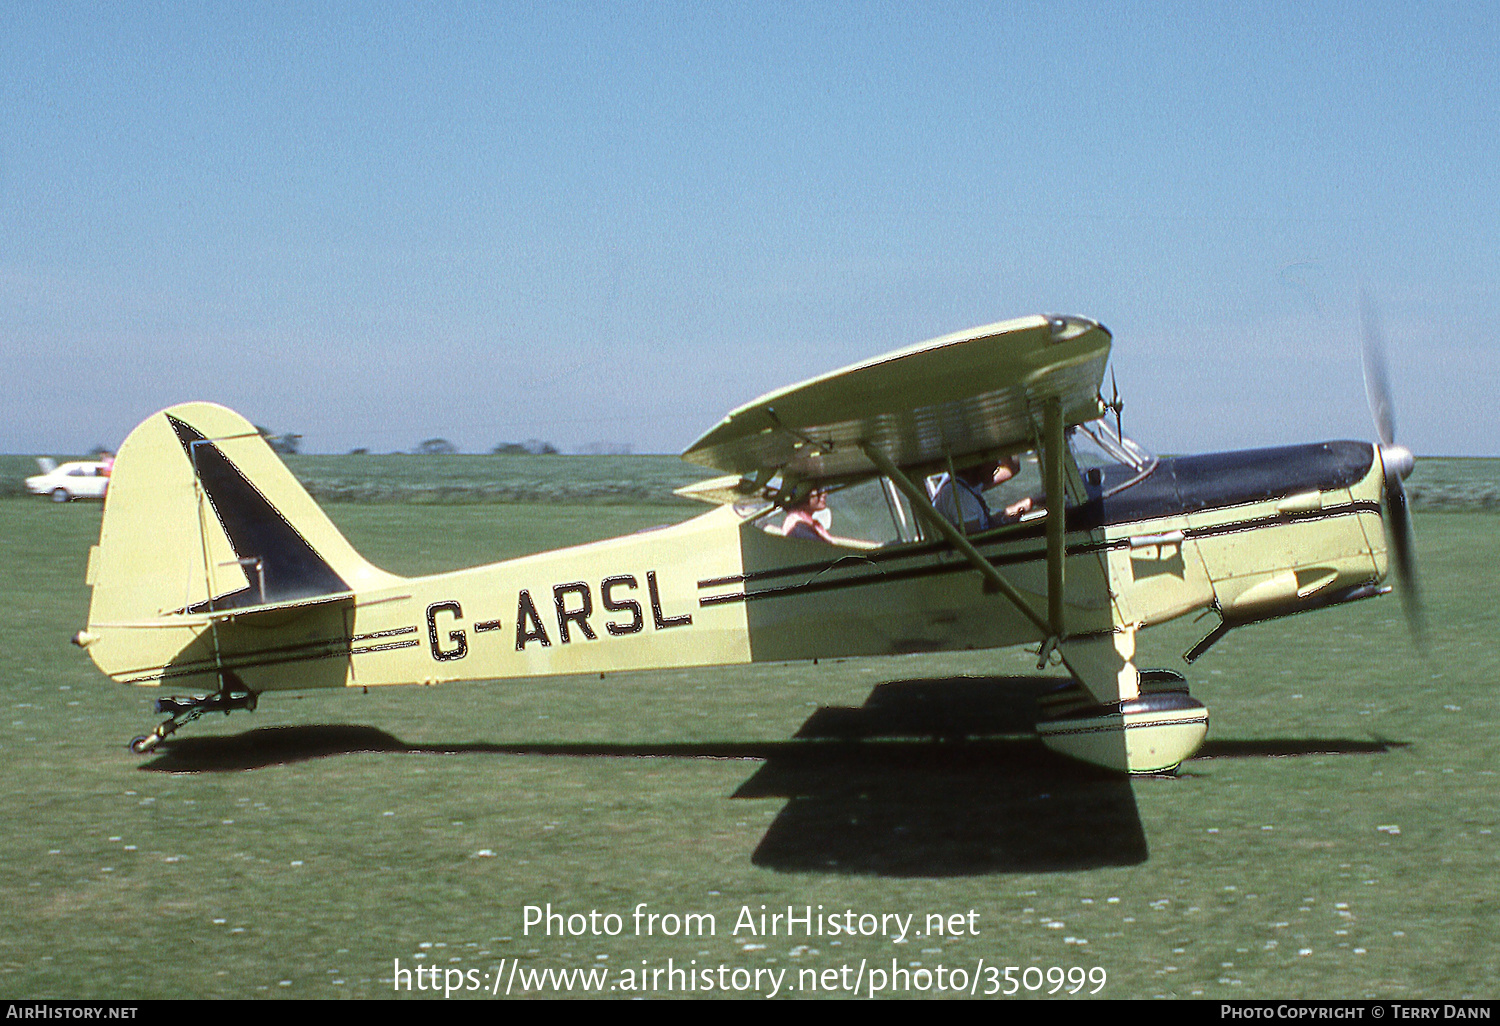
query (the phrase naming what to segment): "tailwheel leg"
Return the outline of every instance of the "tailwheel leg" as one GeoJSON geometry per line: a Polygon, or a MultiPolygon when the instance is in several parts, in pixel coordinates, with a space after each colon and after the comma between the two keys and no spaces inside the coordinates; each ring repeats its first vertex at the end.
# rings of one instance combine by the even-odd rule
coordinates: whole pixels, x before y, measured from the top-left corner
{"type": "Polygon", "coordinates": [[[138,736],[129,743],[130,750],[137,754],[146,754],[183,726],[192,722],[207,712],[222,712],[226,715],[238,709],[253,711],[258,703],[258,694],[244,687],[237,677],[227,673],[224,689],[212,695],[162,698],[155,701],[156,712],[172,714],[147,735],[138,736]]]}

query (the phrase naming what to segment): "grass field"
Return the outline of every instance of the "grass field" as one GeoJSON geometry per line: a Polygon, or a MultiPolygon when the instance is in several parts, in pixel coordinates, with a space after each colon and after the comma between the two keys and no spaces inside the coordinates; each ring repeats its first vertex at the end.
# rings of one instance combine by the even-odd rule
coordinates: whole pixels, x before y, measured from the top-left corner
{"type": "MultiPolygon", "coordinates": [[[[1400,605],[1392,598],[1239,630],[1185,672],[1213,716],[1208,747],[1175,778],[1123,781],[1051,757],[1028,733],[1035,664],[1023,651],[689,671],[356,693],[272,696],[254,713],[198,721],[154,758],[131,756],[123,742],[155,723],[150,694],[109,683],[67,639],[85,620],[84,556],[98,532],[99,505],[0,500],[0,692],[9,715],[0,748],[4,785],[0,997],[391,996],[393,963],[461,970],[609,968],[613,972],[679,966],[786,970],[782,992],[842,967],[962,968],[988,990],[984,966],[1103,967],[1108,997],[1495,997],[1500,991],[1500,806],[1494,731],[1500,715],[1495,570],[1500,560],[1500,518],[1479,512],[1419,512],[1414,526],[1432,630],[1425,658],[1408,642],[1400,605]],[[738,913],[762,907],[882,914],[974,913],[975,934],[889,938],[732,935],[738,913]],[[526,935],[522,908],[548,904],[560,911],[622,914],[618,937],[526,935]],[[644,901],[655,913],[714,913],[714,937],[635,936],[629,913],[644,901]]],[[[337,503],[329,511],[361,551],[397,573],[438,570],[629,531],[694,513],[689,504],[608,504],[591,494],[582,502],[453,504],[337,503]]],[[[1146,663],[1173,666],[1203,628],[1179,623],[1145,636],[1146,663]]],[[[1475,495],[1497,477],[1485,460],[1444,484],[1475,495]]],[[[438,487],[411,462],[411,489],[438,487]]]]}

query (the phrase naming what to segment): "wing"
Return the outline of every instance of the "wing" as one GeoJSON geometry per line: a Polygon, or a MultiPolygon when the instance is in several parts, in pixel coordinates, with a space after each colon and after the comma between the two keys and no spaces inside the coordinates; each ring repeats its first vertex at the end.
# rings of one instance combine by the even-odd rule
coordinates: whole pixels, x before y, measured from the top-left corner
{"type": "Polygon", "coordinates": [[[1096,419],[1102,414],[1099,391],[1112,340],[1107,328],[1084,318],[1047,315],[997,323],[945,336],[773,392],[737,409],[685,450],[685,460],[724,472],[743,475],[777,472],[802,481],[869,475],[877,471],[860,445],[877,447],[896,467],[915,467],[1029,446],[1039,433],[1042,401],[1059,397],[1066,426],[1096,419]]]}

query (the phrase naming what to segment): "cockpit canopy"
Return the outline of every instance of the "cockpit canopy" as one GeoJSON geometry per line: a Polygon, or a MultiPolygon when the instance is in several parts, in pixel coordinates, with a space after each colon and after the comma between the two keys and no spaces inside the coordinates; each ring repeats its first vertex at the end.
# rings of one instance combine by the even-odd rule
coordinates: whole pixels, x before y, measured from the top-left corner
{"type": "MultiPolygon", "coordinates": [[[[805,501],[809,491],[816,489],[823,497],[814,515],[835,543],[859,549],[935,540],[939,534],[913,508],[913,504],[889,478],[868,475],[839,481],[789,482],[776,474],[764,487],[732,499],[742,515],[770,534],[784,534],[792,523],[791,512],[805,501]]],[[[996,527],[1046,518],[1045,489],[1038,451],[1031,448],[1011,454],[1013,474],[996,484],[985,476],[997,463],[995,459],[940,468],[914,478],[951,521],[963,504],[944,504],[943,497],[951,493],[950,476],[981,481],[973,489],[994,520],[986,522],[996,527]]],[[[1069,506],[1116,494],[1146,479],[1158,465],[1158,458],[1103,419],[1071,427],[1066,435],[1077,474],[1069,472],[1069,506]]],[[[718,493],[706,484],[684,491],[703,499],[718,493]]],[[[975,531],[975,520],[965,515],[967,531],[975,531]]]]}

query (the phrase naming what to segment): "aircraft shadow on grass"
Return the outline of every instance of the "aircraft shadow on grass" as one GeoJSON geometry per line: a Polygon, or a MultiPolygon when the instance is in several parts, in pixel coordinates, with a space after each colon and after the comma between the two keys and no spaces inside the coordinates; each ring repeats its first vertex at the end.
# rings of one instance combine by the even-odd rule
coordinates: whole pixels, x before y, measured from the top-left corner
{"type": "MultiPolygon", "coordinates": [[[[861,708],[819,708],[795,736],[866,743],[807,749],[796,758],[771,758],[734,797],[784,797],[789,800],[753,855],[754,863],[779,870],[860,873],[893,876],[937,876],[1016,872],[1063,872],[1142,863],[1149,855],[1130,780],[1052,753],[1034,734],[1037,698],[1061,683],[1056,677],[1014,677],[899,681],[877,686],[861,708]]],[[[1209,741],[1196,758],[1288,757],[1296,755],[1374,753],[1405,746],[1399,742],[1338,739],[1209,741]]]]}
{"type": "MultiPolygon", "coordinates": [[[[754,863],[777,871],[904,876],[949,876],[1017,872],[1063,872],[1144,863],[1149,852],[1129,779],[1051,753],[1035,735],[1036,699],[1060,682],[1048,677],[965,678],[894,681],[876,686],[862,707],[819,707],[789,741],[637,744],[543,743],[534,744],[466,743],[410,744],[369,725],[316,725],[254,729],[237,735],[170,739],[144,770],[167,772],[237,771],[361,752],[632,758],[701,758],[758,760],[764,763],[732,796],[741,799],[784,798],[788,800],[751,856],[754,863]]],[[[1405,746],[1402,742],[1347,739],[1209,740],[1196,759],[1376,753],[1405,746]]]]}
{"type": "Polygon", "coordinates": [[[734,795],[743,798],[785,797],[787,801],[752,856],[753,863],[781,871],[908,876],[949,876],[1015,872],[1075,871],[1145,862],[1149,853],[1129,779],[1052,753],[1035,735],[1036,698],[1059,685],[1057,677],[912,679],[878,685],[860,708],[819,708],[795,735],[807,746],[792,757],[771,758],[734,795]]]}

